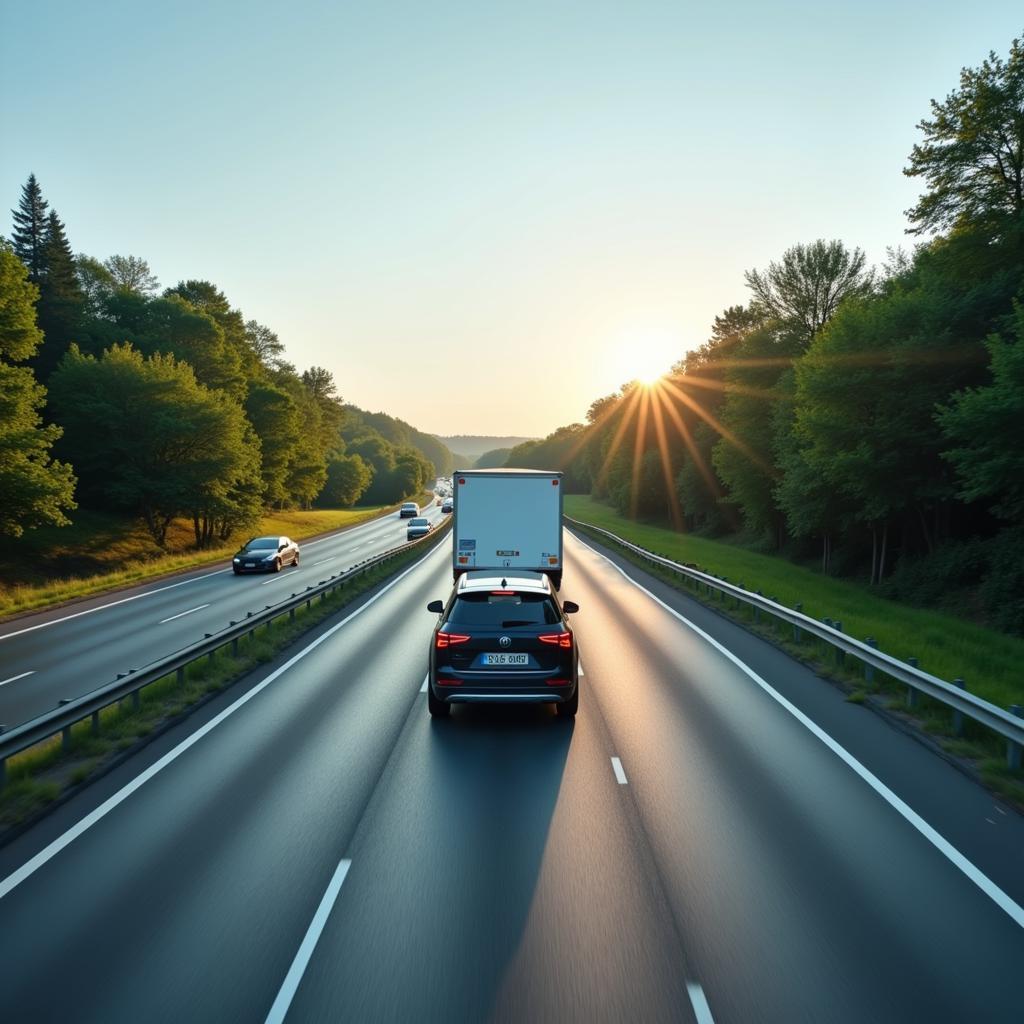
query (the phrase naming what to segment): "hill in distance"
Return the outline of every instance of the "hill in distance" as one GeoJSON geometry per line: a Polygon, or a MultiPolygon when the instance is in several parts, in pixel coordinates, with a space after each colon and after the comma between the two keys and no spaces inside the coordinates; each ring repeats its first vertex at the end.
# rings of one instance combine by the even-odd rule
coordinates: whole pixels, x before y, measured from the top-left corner
{"type": "Polygon", "coordinates": [[[460,435],[447,437],[435,435],[453,452],[475,460],[485,453],[498,449],[506,448],[510,449],[521,443],[536,439],[530,437],[496,436],[460,435]]]}

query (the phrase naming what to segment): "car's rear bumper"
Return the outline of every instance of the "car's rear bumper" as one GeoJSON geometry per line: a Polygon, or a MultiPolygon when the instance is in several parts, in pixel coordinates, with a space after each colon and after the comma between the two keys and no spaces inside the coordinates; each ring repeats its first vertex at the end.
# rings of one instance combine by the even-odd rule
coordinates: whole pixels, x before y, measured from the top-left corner
{"type": "Polygon", "coordinates": [[[561,669],[532,673],[524,675],[471,672],[458,672],[442,669],[431,677],[430,684],[435,698],[450,703],[490,702],[499,703],[560,703],[573,698],[578,686],[578,680],[561,669]],[[556,684],[548,680],[567,679],[568,684],[556,684]]]}

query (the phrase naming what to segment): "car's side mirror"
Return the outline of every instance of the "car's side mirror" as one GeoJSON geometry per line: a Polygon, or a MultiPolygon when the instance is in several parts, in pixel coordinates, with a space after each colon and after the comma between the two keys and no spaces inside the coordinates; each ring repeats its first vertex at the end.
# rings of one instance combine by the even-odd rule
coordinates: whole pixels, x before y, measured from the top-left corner
{"type": "Polygon", "coordinates": [[[577,603],[570,601],[564,601],[562,604],[562,610],[564,614],[571,614],[579,612],[579,606],[577,603]]]}
{"type": "Polygon", "coordinates": [[[427,606],[427,611],[437,614],[442,614],[444,610],[444,603],[440,600],[435,600],[430,602],[427,606]]]}

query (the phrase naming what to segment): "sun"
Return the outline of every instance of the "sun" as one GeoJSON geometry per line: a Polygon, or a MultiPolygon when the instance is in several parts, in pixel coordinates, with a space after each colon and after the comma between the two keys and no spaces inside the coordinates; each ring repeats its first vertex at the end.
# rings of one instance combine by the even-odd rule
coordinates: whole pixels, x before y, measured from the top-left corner
{"type": "Polygon", "coordinates": [[[684,350],[680,337],[673,331],[661,328],[636,328],[624,330],[617,339],[616,350],[616,364],[624,380],[635,380],[646,387],[651,387],[669,372],[672,365],[682,358],[684,350]]]}

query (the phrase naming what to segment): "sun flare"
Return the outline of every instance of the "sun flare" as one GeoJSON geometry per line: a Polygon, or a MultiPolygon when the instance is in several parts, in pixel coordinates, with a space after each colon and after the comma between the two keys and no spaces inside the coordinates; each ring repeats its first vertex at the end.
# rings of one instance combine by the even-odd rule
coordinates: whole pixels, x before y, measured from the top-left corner
{"type": "Polygon", "coordinates": [[[624,381],[635,380],[648,388],[668,373],[672,365],[684,355],[682,342],[678,335],[671,331],[662,329],[625,330],[617,341],[617,363],[624,381]]]}

